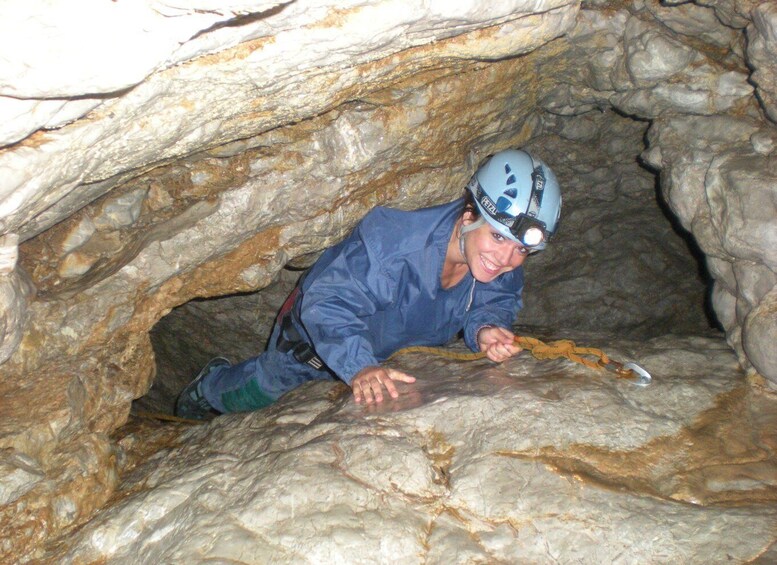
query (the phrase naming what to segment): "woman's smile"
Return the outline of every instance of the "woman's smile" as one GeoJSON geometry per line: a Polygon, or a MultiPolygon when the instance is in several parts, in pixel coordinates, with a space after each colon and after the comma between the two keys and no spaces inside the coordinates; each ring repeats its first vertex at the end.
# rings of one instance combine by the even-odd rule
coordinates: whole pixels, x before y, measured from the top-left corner
{"type": "MultiPolygon", "coordinates": [[[[502,274],[513,270],[522,264],[528,252],[524,247],[506,238],[486,223],[458,237],[463,237],[463,241],[461,259],[466,263],[474,277],[481,282],[485,283],[490,282],[502,274]]],[[[459,246],[455,245],[452,238],[451,248],[457,250],[459,246]]],[[[471,221],[468,216],[464,221],[471,221]]]]}
{"type": "Polygon", "coordinates": [[[501,273],[503,267],[494,263],[481,254],[480,256],[481,264],[486,272],[491,275],[496,276],[501,273]]]}

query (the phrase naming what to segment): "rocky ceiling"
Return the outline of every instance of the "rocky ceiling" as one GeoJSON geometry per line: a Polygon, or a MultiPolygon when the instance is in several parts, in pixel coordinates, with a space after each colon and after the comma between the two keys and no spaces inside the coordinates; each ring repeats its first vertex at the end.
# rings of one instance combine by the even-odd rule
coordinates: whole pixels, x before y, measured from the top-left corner
{"type": "Polygon", "coordinates": [[[37,555],[42,542],[87,520],[109,499],[118,482],[117,444],[109,435],[126,421],[134,399],[161,411],[199,364],[216,352],[243,358],[256,352],[296,271],[341,237],[376,204],[413,208],[457,198],[478,160],[504,146],[530,146],[556,170],[566,195],[562,231],[552,249],[527,265],[526,307],[518,323],[561,333],[588,329],[639,340],[674,334],[714,336],[719,325],[744,370],[774,389],[777,379],[777,5],[756,0],[626,1],[517,0],[503,2],[359,0],[134,2],[87,0],[77,7],[37,0],[8,0],[0,6],[0,340],[0,470],[0,555],[19,559],[37,555]]]}

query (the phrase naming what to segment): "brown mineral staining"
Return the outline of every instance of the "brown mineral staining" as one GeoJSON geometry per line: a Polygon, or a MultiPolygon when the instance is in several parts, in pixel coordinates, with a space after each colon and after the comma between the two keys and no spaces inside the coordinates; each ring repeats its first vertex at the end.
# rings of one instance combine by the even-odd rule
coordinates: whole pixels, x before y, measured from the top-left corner
{"type": "Polygon", "coordinates": [[[83,208],[66,220],[24,243],[20,249],[20,263],[33,277],[40,298],[49,300],[63,293],[72,293],[90,287],[113,274],[130,262],[156,237],[164,239],[169,223],[172,230],[182,228],[174,222],[198,202],[213,200],[222,192],[241,186],[247,182],[251,156],[248,152],[228,158],[215,158],[202,155],[175,164],[162,166],[131,180],[83,208]],[[99,216],[107,202],[137,190],[147,190],[141,214],[132,225],[111,229],[97,230],[73,252],[63,255],[63,247],[82,221],[99,216]]]}
{"type": "Polygon", "coordinates": [[[331,8],[323,19],[316,23],[316,27],[334,27],[341,28],[350,16],[364,9],[362,8],[351,9],[335,8],[331,8]]]}
{"type": "Polygon", "coordinates": [[[604,488],[629,491],[665,499],[700,505],[730,505],[777,502],[777,396],[757,393],[744,385],[720,396],[716,405],[700,415],[694,423],[675,435],[657,438],[636,451],[614,451],[578,444],[562,450],[548,447],[538,453],[499,452],[504,456],[539,459],[549,465],[558,472],[604,488]]]}
{"type": "MultiPolygon", "coordinates": [[[[53,132],[40,131],[0,152],[27,154],[17,172],[46,198],[29,201],[25,209],[48,218],[28,217],[27,235],[52,227],[22,244],[20,266],[29,272],[38,290],[20,346],[3,368],[0,391],[7,401],[0,419],[3,445],[35,458],[45,477],[0,511],[0,562],[29,557],[43,539],[83,523],[111,495],[119,471],[128,474],[158,449],[175,447],[179,428],[146,424],[108,435],[128,419],[130,400],[145,393],[157,367],[148,334],[160,317],[193,298],[254,291],[266,285],[295,257],[310,258],[343,236],[374,204],[420,207],[451,199],[466,181],[465,158],[478,158],[495,148],[534,142],[544,129],[595,140],[572,115],[623,113],[651,123],[650,148],[661,153],[661,187],[678,214],[694,203],[693,178],[676,174],[707,151],[685,140],[713,147],[709,159],[750,152],[749,132],[728,149],[692,125],[671,129],[661,121],[611,105],[618,94],[645,94],[618,73],[628,65],[629,41],[591,27],[591,46],[570,30],[580,5],[569,3],[504,26],[482,21],[428,20],[438,31],[381,29],[399,33],[404,42],[367,52],[354,45],[331,60],[325,51],[291,45],[295,69],[263,60],[275,37],[261,37],[159,72],[150,77],[165,95],[134,108],[128,93],[115,93],[84,119],[53,132]],[[213,254],[186,262],[193,249],[184,242],[158,257],[155,247],[190,230],[201,235],[217,217],[228,192],[252,192],[258,203],[285,201],[284,186],[337,186],[306,213],[289,219],[283,211],[254,222],[235,213],[231,224],[243,229],[234,238],[218,234],[213,254]],[[108,222],[112,200],[143,193],[131,223],[108,222]],[[188,134],[153,130],[171,110],[186,113],[188,134]],[[375,133],[354,135],[340,125],[348,120],[378,123],[375,133]],[[374,160],[348,162],[343,149],[375,149],[374,160]],[[613,66],[598,70],[589,64],[608,49],[613,66]],[[178,255],[185,261],[172,267],[165,262],[178,255]],[[566,29],[553,19],[566,12],[566,29]],[[97,140],[93,147],[81,145],[83,138],[97,140]],[[328,154],[325,141],[339,148],[328,154]]],[[[547,424],[532,448],[505,440],[503,455],[537,460],[564,475],[599,486],[681,503],[669,506],[773,504],[777,499],[777,400],[764,391],[737,385],[681,431],[654,431],[678,415],[670,409],[652,419],[650,441],[614,443],[594,437],[595,423],[560,447],[547,424]]],[[[694,86],[720,83],[722,69],[753,77],[767,100],[773,82],[758,77],[770,67],[685,33],[670,34],[699,54],[688,69],[703,75],[694,86]]],[[[277,28],[304,37],[303,25],[320,32],[353,29],[374,7],[343,9],[334,5],[299,23],[284,3],[265,11],[217,23],[220,33],[278,15],[277,28]]],[[[596,147],[607,167],[566,143],[546,152],[561,165],[566,160],[576,183],[597,168],[612,170],[646,149],[641,127],[632,153],[607,152],[626,138],[616,136],[596,147]]],[[[440,491],[456,482],[454,462],[467,442],[426,431],[417,435],[440,491]]],[[[660,13],[648,14],[653,4],[617,1],[585,10],[615,17],[622,10],[665,33],[660,13]]],[[[569,392],[560,382],[538,392],[538,412],[564,405],[569,392]]],[[[409,391],[386,411],[433,410],[426,393],[409,391]]],[[[729,341],[736,348],[745,301],[738,295],[727,312],[729,341]]],[[[706,251],[717,237],[706,237],[709,216],[682,218],[706,251]]],[[[746,93],[726,112],[754,119],[758,99],[746,93]]],[[[329,391],[328,400],[349,407],[349,388],[343,384],[329,391]]],[[[682,123],[683,106],[659,106],[650,110],[682,123]]],[[[488,382],[508,390],[515,376],[494,371],[488,382]]],[[[721,89],[698,90],[714,108],[721,89]]],[[[434,509],[435,514],[466,522],[454,509],[434,509]]],[[[731,256],[715,254],[724,263],[752,261],[752,257],[731,256]]],[[[690,74],[668,77],[671,87],[690,80],[690,74]]],[[[751,22],[746,16],[728,15],[742,29],[751,22]]],[[[620,171],[594,187],[622,182],[620,171]]],[[[609,255],[591,231],[597,256],[609,255]]],[[[578,203],[594,196],[581,184],[578,203]]],[[[609,226],[607,222],[587,218],[587,225],[609,226]]],[[[519,414],[517,421],[530,421],[536,414],[519,414]]],[[[629,441],[628,419],[619,430],[629,441]]]]}
{"type": "Polygon", "coordinates": [[[450,489],[450,468],[455,452],[455,448],[447,442],[443,434],[433,431],[428,434],[429,439],[424,448],[429,458],[433,461],[432,468],[435,475],[433,481],[438,484],[450,489]]]}
{"type": "Polygon", "coordinates": [[[347,385],[344,382],[338,381],[327,394],[327,400],[333,402],[347,397],[351,395],[352,389],[347,385]]]}

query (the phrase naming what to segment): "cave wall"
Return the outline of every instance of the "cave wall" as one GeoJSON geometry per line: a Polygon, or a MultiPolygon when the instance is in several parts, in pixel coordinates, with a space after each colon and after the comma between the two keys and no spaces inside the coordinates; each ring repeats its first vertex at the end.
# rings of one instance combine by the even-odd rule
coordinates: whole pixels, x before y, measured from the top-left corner
{"type": "MultiPolygon", "coordinates": [[[[146,393],[157,370],[148,332],[172,309],[195,298],[250,292],[266,287],[289,261],[302,260],[338,240],[376,203],[412,208],[456,198],[478,159],[501,147],[530,144],[556,169],[571,192],[562,236],[578,266],[561,255],[542,257],[537,266],[562,275],[563,267],[589,277],[545,279],[566,304],[543,298],[527,305],[527,322],[566,325],[613,323],[616,328],[655,333],[661,326],[638,310],[625,317],[627,301],[603,288],[597,316],[574,316],[576,300],[592,290],[580,282],[625,268],[629,276],[648,280],[672,261],[684,261],[677,238],[665,246],[679,250],[657,261],[648,252],[671,236],[667,221],[633,239],[645,258],[626,253],[608,265],[605,259],[620,248],[608,231],[610,223],[631,215],[654,198],[652,173],[659,174],[662,197],[706,255],[715,284],[712,304],[742,364],[777,382],[775,291],[775,94],[776,8],[768,2],[723,1],[661,6],[655,2],[571,2],[429,2],[413,6],[386,0],[331,4],[327,1],[210,3],[203,0],[184,9],[171,2],[83,4],[82,11],[43,11],[43,3],[6,2],[0,10],[2,51],[23,47],[28,59],[4,58],[0,71],[0,105],[3,147],[0,151],[0,215],[3,318],[0,375],[4,419],[0,425],[1,464],[10,478],[1,487],[0,525],[7,554],[24,553],[51,533],[84,521],[108,498],[116,480],[115,454],[108,433],[125,421],[132,400],[146,393]],[[117,36],[84,33],[92,15],[117,36]],[[52,21],[61,34],[47,33],[52,21]]],[[[668,313],[679,308],[657,290],[645,306],[668,313]]],[[[703,326],[697,311],[686,331],[703,326]]],[[[662,221],[653,204],[647,216],[662,221]]]]}
{"type": "MultiPolygon", "coordinates": [[[[539,155],[553,157],[555,171],[565,192],[564,226],[548,251],[534,256],[524,265],[527,280],[523,306],[517,321],[525,334],[540,331],[549,336],[566,337],[573,332],[588,331],[646,339],[670,333],[699,335],[709,333],[712,322],[706,310],[708,289],[699,273],[699,263],[689,252],[688,241],[679,235],[657,203],[656,176],[638,163],[638,156],[643,149],[647,124],[612,112],[595,110],[576,116],[559,116],[542,111],[532,118],[538,124],[528,145],[539,155]]],[[[150,392],[137,402],[138,409],[171,412],[176,395],[209,359],[219,354],[235,362],[251,357],[263,350],[277,312],[304,268],[315,256],[294,258],[291,269],[281,269],[271,284],[257,292],[193,301],[174,309],[154,326],[151,335],[158,371],[150,392]]],[[[445,187],[450,199],[464,194],[461,186],[445,187]]]]}

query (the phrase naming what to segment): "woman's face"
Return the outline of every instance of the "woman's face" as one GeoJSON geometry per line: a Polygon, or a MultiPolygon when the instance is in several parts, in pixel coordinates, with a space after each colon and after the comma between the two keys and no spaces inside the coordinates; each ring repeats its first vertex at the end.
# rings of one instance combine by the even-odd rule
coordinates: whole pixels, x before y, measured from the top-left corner
{"type": "MultiPolygon", "coordinates": [[[[485,283],[492,281],[500,275],[513,270],[522,264],[528,255],[528,250],[519,244],[506,238],[493,228],[486,222],[478,228],[464,234],[464,249],[466,262],[474,278],[480,282],[485,283]]],[[[472,221],[465,217],[464,226],[472,221]]]]}

